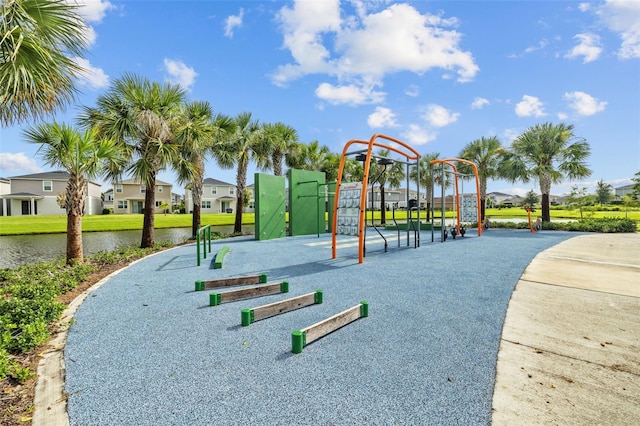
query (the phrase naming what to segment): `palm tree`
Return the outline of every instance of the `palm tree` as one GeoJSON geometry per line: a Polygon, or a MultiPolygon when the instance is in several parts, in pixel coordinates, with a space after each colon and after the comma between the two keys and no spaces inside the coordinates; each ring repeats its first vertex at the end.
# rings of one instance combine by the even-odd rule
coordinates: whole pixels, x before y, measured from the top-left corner
{"type": "MultiPolygon", "coordinates": [[[[434,169],[431,164],[431,161],[438,159],[440,155],[439,153],[428,153],[421,157],[418,163],[418,167],[413,167],[410,171],[410,180],[415,183],[424,188],[427,202],[426,211],[426,220],[429,221],[431,212],[431,201],[433,197],[433,189],[434,183],[442,184],[442,179],[440,175],[434,175],[434,169]],[[417,171],[419,167],[419,183],[417,179],[417,171]]],[[[446,187],[448,182],[444,182],[446,187]]]]}
{"type": "Polygon", "coordinates": [[[237,115],[233,120],[233,132],[228,138],[227,142],[219,149],[214,152],[214,156],[220,167],[228,169],[237,166],[236,179],[236,213],[234,227],[234,232],[239,233],[242,231],[242,218],[248,163],[252,160],[256,161],[258,167],[264,169],[269,167],[269,160],[268,153],[259,149],[265,146],[263,140],[263,132],[257,120],[252,120],[252,113],[244,112],[237,115]]]}
{"type": "Polygon", "coordinates": [[[192,234],[194,237],[201,226],[201,206],[205,168],[205,159],[208,153],[212,153],[216,146],[226,141],[226,134],[232,130],[232,120],[227,116],[220,114],[214,117],[212,108],[207,101],[195,101],[184,104],[182,109],[175,123],[175,138],[180,147],[181,155],[177,158],[177,162],[174,166],[178,173],[178,183],[187,184],[192,192],[193,203],[192,226],[192,234]]]}
{"type": "Polygon", "coordinates": [[[312,171],[320,171],[324,164],[326,158],[330,153],[329,148],[325,145],[321,146],[317,140],[315,140],[307,144],[302,145],[302,149],[299,166],[300,169],[312,171]]]}
{"type": "Polygon", "coordinates": [[[512,182],[521,181],[525,183],[532,179],[539,181],[541,195],[542,221],[550,222],[549,199],[551,183],[561,183],[566,177],[571,180],[585,178],[591,175],[591,170],[586,166],[585,159],[590,155],[590,148],[585,139],[575,137],[573,131],[575,126],[571,125],[546,123],[536,125],[528,129],[513,142],[510,149],[503,154],[503,158],[499,168],[499,175],[512,182]]]}
{"type": "Polygon", "coordinates": [[[178,85],[167,83],[161,84],[133,74],[126,74],[121,78],[115,81],[105,94],[98,96],[96,108],[84,107],[79,120],[82,124],[96,127],[99,136],[113,139],[119,142],[127,153],[130,160],[125,171],[145,185],[145,198],[143,228],[141,243],[142,248],[154,246],[155,199],[157,174],[169,165],[174,164],[179,152],[179,145],[175,142],[170,123],[175,122],[174,118],[185,97],[185,90],[178,85]]]}
{"type": "Polygon", "coordinates": [[[297,147],[298,139],[297,131],[292,127],[280,122],[273,124],[263,124],[264,136],[261,141],[267,146],[262,147],[261,151],[270,154],[269,162],[275,176],[282,176],[282,166],[283,160],[289,157],[297,147]]]}
{"type": "MultiPolygon", "coordinates": [[[[480,190],[481,216],[480,220],[484,222],[487,196],[487,179],[497,177],[501,154],[505,151],[497,137],[493,136],[488,138],[483,137],[475,140],[466,145],[459,154],[460,158],[474,162],[478,170],[478,174],[480,190]]],[[[466,174],[472,174],[473,172],[470,166],[461,162],[457,167],[459,172],[466,174]]]]}
{"type": "Polygon", "coordinates": [[[73,81],[83,69],[73,58],[82,57],[87,46],[85,29],[87,25],[77,11],[79,7],[76,3],[57,0],[3,0],[0,7],[0,125],[6,126],[21,122],[30,118],[40,118],[67,104],[73,99],[76,92],[73,81]]]}
{"type": "MultiPolygon", "coordinates": [[[[327,183],[328,182],[336,181],[337,179],[338,172],[341,159],[341,155],[334,153],[329,153],[325,155],[323,163],[320,167],[320,171],[324,172],[327,183]]],[[[343,171],[343,179],[344,181],[345,175],[343,171]]]]}
{"type": "MultiPolygon", "coordinates": [[[[381,225],[386,225],[386,213],[385,190],[386,183],[389,182],[390,187],[394,188],[398,188],[405,176],[402,163],[396,162],[392,162],[391,167],[385,166],[382,172],[377,180],[380,186],[381,216],[381,225]]],[[[390,151],[385,149],[378,150],[377,156],[386,159],[388,159],[390,155],[390,151]]]]}
{"type": "Polygon", "coordinates": [[[44,123],[24,131],[27,142],[41,144],[39,151],[47,165],[64,168],[70,175],[64,195],[64,206],[67,212],[67,236],[66,259],[67,265],[76,262],[83,262],[82,221],[87,193],[87,182],[99,176],[115,177],[126,160],[118,146],[112,139],[99,139],[96,130],[90,128],[82,134],[73,128],[64,124],[59,124],[55,123],[44,123]]]}

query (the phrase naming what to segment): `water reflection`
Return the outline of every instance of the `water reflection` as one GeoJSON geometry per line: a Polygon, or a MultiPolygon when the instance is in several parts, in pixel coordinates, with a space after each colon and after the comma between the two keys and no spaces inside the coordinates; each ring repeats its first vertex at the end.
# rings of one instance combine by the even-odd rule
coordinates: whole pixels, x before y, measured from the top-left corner
{"type": "MultiPolygon", "coordinates": [[[[25,263],[50,260],[66,256],[66,234],[44,234],[37,235],[0,236],[0,268],[14,268],[25,263]]],[[[140,244],[141,230],[133,231],[91,232],[83,233],[83,246],[85,255],[90,255],[99,251],[109,251],[123,246],[140,244]]],[[[191,228],[172,228],[168,229],[155,229],[154,241],[170,241],[174,243],[181,243],[191,236],[191,228]]],[[[232,233],[234,226],[214,226],[211,230],[222,233],[232,233]]],[[[243,226],[243,233],[254,233],[254,225],[243,226]]]]}

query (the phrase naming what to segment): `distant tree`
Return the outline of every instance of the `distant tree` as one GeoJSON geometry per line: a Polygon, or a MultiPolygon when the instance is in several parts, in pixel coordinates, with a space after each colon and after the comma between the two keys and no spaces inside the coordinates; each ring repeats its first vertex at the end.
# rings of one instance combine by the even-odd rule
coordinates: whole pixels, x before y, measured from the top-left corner
{"type": "Polygon", "coordinates": [[[201,206],[205,168],[205,160],[207,156],[215,151],[226,139],[228,135],[232,130],[232,120],[227,116],[220,114],[215,116],[209,102],[195,101],[183,104],[181,109],[175,120],[175,138],[180,147],[180,155],[176,157],[174,167],[178,173],[178,183],[187,184],[192,194],[192,236],[196,236],[197,231],[201,226],[201,206]]]}
{"type": "MultiPolygon", "coordinates": [[[[501,155],[504,149],[496,136],[487,138],[483,137],[475,140],[466,145],[459,154],[460,158],[468,160],[476,164],[478,170],[478,174],[480,190],[481,214],[481,220],[484,220],[486,207],[487,193],[487,180],[497,176],[501,155]]],[[[461,163],[457,167],[459,172],[469,175],[473,173],[471,166],[461,163]]]]}
{"type": "Polygon", "coordinates": [[[531,209],[532,212],[534,208],[539,202],[540,198],[537,194],[536,194],[534,190],[530,190],[523,199],[522,202],[522,206],[526,209],[531,209]]]}
{"type": "MultiPolygon", "coordinates": [[[[337,180],[338,171],[341,158],[340,154],[331,153],[325,154],[324,160],[319,170],[325,173],[325,177],[327,182],[332,182],[337,180]]],[[[345,178],[343,169],[343,180],[345,178]]]]}
{"type": "MultiPolygon", "coordinates": [[[[386,166],[382,165],[378,165],[378,169],[380,173],[378,180],[380,188],[380,196],[381,224],[386,225],[386,210],[385,187],[388,182],[391,188],[398,188],[405,176],[403,164],[398,162],[392,162],[392,164],[386,166]]],[[[389,159],[390,155],[390,150],[382,149],[377,152],[377,156],[383,159],[389,159]]]]}
{"type": "Polygon", "coordinates": [[[512,182],[521,181],[526,183],[533,179],[539,182],[542,199],[541,203],[542,211],[542,221],[546,222],[550,221],[550,203],[549,196],[552,183],[561,183],[565,178],[576,179],[588,177],[591,173],[585,162],[590,153],[590,146],[584,139],[575,137],[573,133],[573,125],[545,123],[536,125],[528,129],[512,143],[510,149],[504,152],[498,170],[500,176],[512,182]]]}
{"type": "Polygon", "coordinates": [[[77,91],[72,81],[84,70],[73,57],[83,57],[87,46],[86,31],[87,25],[78,12],[79,4],[58,0],[3,0],[0,4],[0,126],[6,126],[22,122],[30,118],[40,118],[69,103],[77,91]]]}
{"type": "MultiPolygon", "coordinates": [[[[413,167],[410,171],[410,180],[424,189],[427,203],[426,210],[426,220],[430,221],[431,205],[431,201],[434,195],[433,190],[434,184],[442,185],[442,177],[440,173],[435,171],[435,168],[431,165],[431,161],[438,159],[440,155],[439,153],[427,153],[421,157],[418,163],[419,171],[419,182],[418,179],[418,171],[416,167],[413,167]]],[[[445,189],[448,185],[448,181],[445,177],[445,189]]]]}
{"type": "Polygon", "coordinates": [[[159,172],[174,164],[179,154],[179,144],[175,142],[172,126],[173,119],[178,112],[186,93],[180,86],[168,83],[161,84],[133,74],[126,74],[114,82],[106,92],[98,97],[96,108],[84,107],[79,120],[84,126],[96,127],[99,137],[116,140],[128,155],[129,161],[125,171],[146,186],[141,249],[154,246],[156,178],[159,172]]]}
{"type": "Polygon", "coordinates": [[[580,218],[583,219],[583,211],[585,207],[593,204],[595,200],[595,196],[587,194],[587,188],[585,187],[580,188],[576,185],[574,185],[571,191],[566,200],[569,207],[574,209],[578,209],[580,213],[580,218]]]}
{"type": "Polygon", "coordinates": [[[259,149],[267,155],[269,168],[272,169],[275,176],[283,176],[282,169],[283,159],[288,163],[292,162],[290,156],[297,150],[298,136],[297,131],[292,127],[281,122],[277,122],[273,124],[269,123],[261,125],[264,133],[260,143],[267,144],[259,149]]]}
{"type": "Polygon", "coordinates": [[[258,121],[253,119],[251,113],[247,112],[243,112],[233,118],[233,130],[228,139],[220,148],[214,152],[214,156],[221,167],[228,169],[236,167],[236,213],[234,225],[234,233],[242,233],[242,216],[244,204],[245,191],[248,165],[250,161],[255,161],[260,169],[268,166],[268,152],[259,149],[265,145],[262,142],[263,132],[258,121]]]}
{"type": "Polygon", "coordinates": [[[597,182],[596,191],[596,200],[601,206],[610,202],[614,196],[613,190],[613,186],[604,182],[601,178],[601,180],[597,182]]]}
{"type": "Polygon", "coordinates": [[[631,179],[633,183],[632,186],[632,190],[634,197],[636,200],[640,199],[640,171],[638,171],[638,173],[637,171],[632,179],[631,179]]]}
{"type": "Polygon", "coordinates": [[[67,125],[54,123],[44,123],[35,127],[27,129],[24,133],[28,142],[40,144],[39,152],[47,165],[62,168],[69,173],[66,190],[63,197],[59,196],[58,201],[64,200],[67,215],[66,250],[66,259],[68,265],[74,262],[83,262],[82,219],[84,213],[88,182],[99,176],[105,176],[110,179],[116,177],[126,160],[120,147],[113,140],[100,138],[95,129],[89,129],[82,133],[67,125]]]}

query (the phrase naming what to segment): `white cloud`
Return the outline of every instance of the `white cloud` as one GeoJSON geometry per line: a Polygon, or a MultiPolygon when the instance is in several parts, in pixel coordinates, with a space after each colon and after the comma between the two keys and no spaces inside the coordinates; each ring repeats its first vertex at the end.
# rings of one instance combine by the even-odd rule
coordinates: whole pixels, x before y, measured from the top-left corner
{"type": "Polygon", "coordinates": [[[607,102],[597,100],[597,99],[586,93],[581,91],[575,91],[573,92],[568,92],[564,94],[564,99],[570,102],[568,106],[582,116],[590,116],[604,110],[607,104],[607,102]]]}
{"type": "Polygon", "coordinates": [[[67,3],[72,4],[76,4],[80,6],[78,12],[83,18],[89,22],[101,22],[107,11],[116,9],[116,7],[108,1],[98,0],[67,0],[67,3]]]}
{"type": "Polygon", "coordinates": [[[567,114],[563,112],[559,112],[557,115],[558,119],[563,121],[568,119],[569,118],[568,114],[567,114]]]}
{"type": "Polygon", "coordinates": [[[194,69],[188,66],[181,61],[165,58],[164,61],[165,70],[169,76],[167,80],[175,84],[177,84],[188,90],[189,90],[193,84],[198,73],[196,73],[194,69]]]}
{"type": "Polygon", "coordinates": [[[98,89],[107,87],[109,83],[109,76],[100,68],[92,66],[88,60],[84,58],[76,57],[73,58],[74,62],[84,69],[85,71],[79,74],[79,84],[86,86],[90,86],[91,88],[98,89]]]}
{"type": "Polygon", "coordinates": [[[488,99],[480,97],[475,97],[471,105],[472,110],[473,109],[480,109],[487,105],[491,104],[490,103],[488,99]]]}
{"type": "Polygon", "coordinates": [[[411,85],[405,90],[405,94],[408,96],[413,97],[417,97],[420,93],[420,88],[416,85],[411,85]]]}
{"type": "Polygon", "coordinates": [[[453,113],[445,108],[439,105],[433,104],[427,105],[426,112],[422,116],[431,126],[438,127],[443,127],[453,123],[457,120],[460,115],[459,113],[453,113]]]}
{"type": "MultiPolygon", "coordinates": [[[[38,173],[44,171],[36,163],[34,159],[21,152],[17,153],[12,153],[2,152],[0,155],[0,170],[13,174],[13,172],[28,173],[38,173]]],[[[8,175],[3,177],[9,177],[8,175]]]]}
{"type": "Polygon", "coordinates": [[[591,9],[591,5],[588,3],[581,3],[578,5],[578,9],[582,12],[585,12],[591,9]]]}
{"type": "Polygon", "coordinates": [[[376,107],[375,112],[369,115],[367,122],[370,127],[373,128],[394,127],[398,127],[396,120],[396,116],[391,109],[383,107],[376,107]]]}
{"type": "Polygon", "coordinates": [[[502,138],[506,140],[510,143],[520,136],[521,132],[517,129],[511,128],[509,128],[504,130],[502,134],[502,138]]]}
{"type": "Polygon", "coordinates": [[[640,18],[640,1],[618,0],[607,0],[603,5],[599,7],[597,13],[608,28],[619,35],[622,41],[618,54],[621,59],[640,58],[640,18]]]}
{"type": "Polygon", "coordinates": [[[548,45],[548,41],[543,39],[544,40],[541,40],[537,46],[530,46],[525,49],[524,53],[529,53],[534,52],[534,51],[543,49],[548,45]]]}
{"type": "Polygon", "coordinates": [[[373,81],[380,86],[385,74],[407,71],[421,74],[433,69],[440,69],[447,73],[456,73],[459,82],[471,81],[479,70],[471,53],[460,48],[462,34],[453,29],[458,24],[455,18],[446,19],[440,16],[419,13],[415,8],[407,4],[394,4],[378,12],[369,12],[386,5],[387,1],[367,2],[355,0],[350,1],[357,11],[356,15],[349,16],[341,9],[339,0],[311,1],[298,0],[291,6],[282,7],[277,16],[283,36],[283,47],[289,50],[293,58],[292,62],[279,66],[272,76],[273,84],[284,85],[293,80],[311,74],[323,74],[337,78],[341,86],[369,84],[373,81]]]}
{"type": "Polygon", "coordinates": [[[410,124],[407,130],[402,133],[402,136],[405,141],[411,145],[423,145],[435,140],[436,134],[427,130],[416,124],[410,124]]]}
{"type": "Polygon", "coordinates": [[[83,29],[84,33],[84,37],[88,48],[90,48],[95,45],[96,39],[97,39],[97,35],[93,27],[89,26],[84,26],[83,29]]]}
{"type": "Polygon", "coordinates": [[[520,117],[541,117],[546,115],[543,109],[543,103],[537,97],[526,95],[524,95],[521,101],[516,104],[515,111],[516,115],[520,117]]]}
{"type": "Polygon", "coordinates": [[[233,36],[234,29],[242,26],[243,20],[244,12],[243,8],[241,8],[238,15],[232,15],[227,17],[225,21],[225,30],[224,35],[229,38],[232,38],[233,36]]]}
{"type": "Polygon", "coordinates": [[[326,82],[320,84],[316,89],[315,93],[317,97],[333,105],[346,104],[354,106],[364,104],[379,103],[383,101],[386,94],[383,92],[376,91],[371,87],[361,86],[352,84],[348,85],[335,86],[326,82]]]}
{"type": "Polygon", "coordinates": [[[598,35],[590,33],[582,33],[574,36],[573,38],[579,40],[579,43],[570,52],[565,55],[566,58],[573,59],[583,57],[583,63],[591,62],[598,59],[603,50],[601,46],[600,38],[598,35]]]}

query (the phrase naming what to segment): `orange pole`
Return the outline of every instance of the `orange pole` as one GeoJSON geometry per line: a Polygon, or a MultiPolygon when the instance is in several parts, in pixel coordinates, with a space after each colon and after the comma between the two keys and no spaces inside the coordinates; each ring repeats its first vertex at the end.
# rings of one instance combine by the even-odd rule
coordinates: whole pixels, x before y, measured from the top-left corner
{"type": "Polygon", "coordinates": [[[475,178],[476,184],[477,204],[478,232],[478,236],[481,236],[482,232],[481,215],[482,209],[481,211],[481,206],[480,189],[478,172],[477,165],[469,160],[456,158],[451,158],[449,159],[444,159],[447,161],[452,161],[461,162],[470,165],[474,171],[475,178]]]}
{"type": "Polygon", "coordinates": [[[365,219],[364,214],[366,207],[366,200],[368,180],[370,169],[370,162],[372,155],[372,148],[375,146],[395,152],[403,156],[409,160],[418,160],[421,156],[417,151],[400,140],[381,134],[374,134],[369,141],[354,139],[347,142],[344,147],[342,153],[337,178],[333,210],[332,229],[332,258],[337,258],[337,208],[339,201],[339,195],[345,161],[345,157],[350,146],[356,143],[363,144],[367,144],[367,153],[364,168],[364,172],[362,184],[359,218],[359,248],[358,259],[359,263],[363,263],[364,255],[364,231],[365,219]],[[394,147],[374,141],[379,138],[385,139],[398,144],[410,151],[413,155],[394,147]]]}

